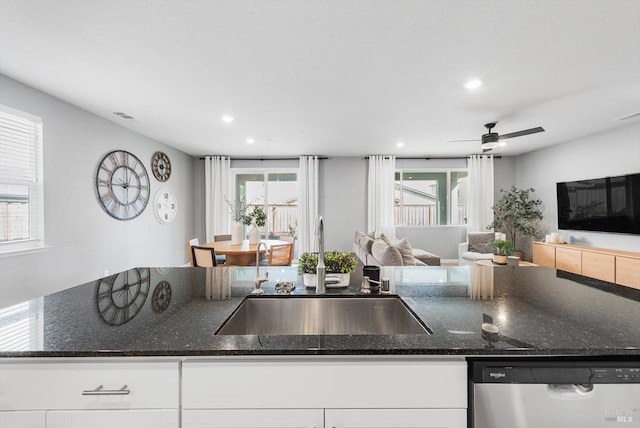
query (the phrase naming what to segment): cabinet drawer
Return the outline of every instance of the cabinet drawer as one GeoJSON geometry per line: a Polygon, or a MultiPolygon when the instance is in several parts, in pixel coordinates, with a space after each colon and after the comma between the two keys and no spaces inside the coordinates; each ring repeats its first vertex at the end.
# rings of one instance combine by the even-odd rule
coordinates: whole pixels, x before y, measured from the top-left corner
{"type": "Polygon", "coordinates": [[[224,408],[364,408],[467,408],[466,361],[405,360],[353,361],[300,360],[275,362],[270,360],[256,359],[247,361],[218,360],[207,362],[184,362],[183,367],[183,409],[224,408]]]}
{"type": "Polygon", "coordinates": [[[636,259],[627,257],[616,256],[616,278],[615,282],[618,284],[640,289],[640,259],[636,259]]]}
{"type": "Polygon", "coordinates": [[[615,282],[615,256],[606,254],[583,251],[582,254],[582,275],[610,282],[615,282]]]}
{"type": "Polygon", "coordinates": [[[555,268],[556,264],[555,253],[555,247],[541,243],[534,242],[532,247],[533,249],[533,255],[532,262],[540,266],[545,266],[555,268]]]}
{"type": "Polygon", "coordinates": [[[100,363],[84,362],[20,363],[4,363],[0,365],[0,410],[76,409],[118,409],[141,408],[177,408],[179,404],[179,374],[178,363],[150,362],[126,362],[100,363]],[[96,393],[90,393],[100,385],[102,389],[96,393]],[[124,391],[118,392],[125,385],[124,391]]]}
{"type": "Polygon", "coordinates": [[[582,274],[582,251],[565,248],[556,248],[555,256],[556,258],[556,269],[572,273],[578,274],[582,274]]]}

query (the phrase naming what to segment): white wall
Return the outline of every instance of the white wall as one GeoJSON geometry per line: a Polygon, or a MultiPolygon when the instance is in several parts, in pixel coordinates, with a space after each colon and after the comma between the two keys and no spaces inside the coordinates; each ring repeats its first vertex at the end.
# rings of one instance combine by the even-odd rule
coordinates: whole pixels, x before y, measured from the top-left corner
{"type": "MultiPolygon", "coordinates": [[[[544,205],[543,210],[544,217],[542,225],[545,233],[557,231],[556,183],[559,182],[621,175],[640,172],[640,124],[636,118],[635,123],[604,133],[583,138],[529,153],[518,157],[516,165],[516,186],[521,187],[533,187],[536,191],[534,195],[542,200],[544,205]]],[[[569,238],[572,243],[597,247],[640,252],[640,236],[627,234],[562,230],[561,234],[569,238]]]]}
{"type": "Polygon", "coordinates": [[[48,250],[38,253],[0,257],[0,306],[5,306],[100,278],[105,270],[114,273],[136,266],[175,266],[187,263],[186,242],[194,233],[192,157],[157,141],[133,132],[88,112],[8,78],[0,74],[0,103],[43,118],[45,213],[45,240],[48,250]],[[140,216],[130,221],[118,221],[106,214],[97,200],[94,184],[96,168],[106,153],[119,149],[130,151],[144,163],[150,176],[152,201],[156,190],[166,186],[176,194],[179,206],[176,218],[170,225],[162,225],[155,218],[150,203],[140,216]],[[166,152],[172,163],[172,176],[166,183],[160,183],[153,176],[150,165],[151,155],[158,150],[166,152]]]}

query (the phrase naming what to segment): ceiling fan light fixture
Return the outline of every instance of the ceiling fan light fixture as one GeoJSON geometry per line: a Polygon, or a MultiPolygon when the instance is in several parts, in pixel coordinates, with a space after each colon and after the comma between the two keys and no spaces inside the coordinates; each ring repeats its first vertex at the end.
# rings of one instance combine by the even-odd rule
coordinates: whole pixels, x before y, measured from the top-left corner
{"type": "Polygon", "coordinates": [[[483,150],[490,150],[495,148],[499,146],[500,144],[497,142],[483,142],[481,147],[482,147],[483,150]]]}

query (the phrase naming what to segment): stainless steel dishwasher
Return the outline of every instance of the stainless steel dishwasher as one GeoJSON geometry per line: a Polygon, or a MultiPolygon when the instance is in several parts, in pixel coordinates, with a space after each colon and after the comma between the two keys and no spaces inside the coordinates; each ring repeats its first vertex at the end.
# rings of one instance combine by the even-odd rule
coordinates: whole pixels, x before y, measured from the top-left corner
{"type": "Polygon", "coordinates": [[[474,428],[550,428],[561,427],[604,428],[609,427],[640,428],[640,360],[617,362],[605,361],[592,362],[580,361],[526,361],[512,360],[476,361],[470,362],[470,426],[474,428]]]}

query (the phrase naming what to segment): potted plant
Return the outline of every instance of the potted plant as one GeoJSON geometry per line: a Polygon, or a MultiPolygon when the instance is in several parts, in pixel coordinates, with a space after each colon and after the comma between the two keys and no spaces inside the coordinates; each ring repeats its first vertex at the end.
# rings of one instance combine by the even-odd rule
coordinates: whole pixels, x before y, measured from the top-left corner
{"type": "MultiPolygon", "coordinates": [[[[355,258],[350,252],[328,251],[324,253],[324,260],[327,274],[326,278],[336,278],[339,282],[333,285],[345,287],[349,285],[351,272],[355,270],[357,263],[355,258]]],[[[318,262],[318,253],[303,253],[300,257],[298,263],[298,274],[303,276],[304,285],[307,287],[315,287],[317,283],[316,270],[318,262]]]]}
{"type": "Polygon", "coordinates": [[[507,240],[497,239],[489,243],[494,250],[493,262],[498,264],[507,265],[507,257],[512,254],[514,250],[514,246],[512,242],[507,240]]]}
{"type": "Polygon", "coordinates": [[[234,222],[232,230],[232,244],[242,244],[242,225],[250,227],[249,234],[250,243],[258,243],[260,240],[260,232],[257,227],[264,227],[266,223],[267,217],[263,208],[257,205],[253,206],[253,210],[249,212],[247,203],[245,199],[240,199],[237,204],[233,204],[229,200],[225,198],[226,201],[229,206],[231,215],[234,222]]]}
{"type": "Polygon", "coordinates": [[[543,217],[540,206],[543,202],[539,199],[532,199],[531,194],[536,191],[532,188],[526,189],[519,189],[514,186],[508,191],[501,189],[501,193],[504,193],[500,199],[492,208],[494,212],[494,221],[486,228],[498,231],[503,231],[506,235],[506,240],[510,241],[515,249],[518,245],[518,237],[534,237],[539,236],[538,223],[543,217]]]}
{"type": "Polygon", "coordinates": [[[249,232],[248,232],[250,244],[256,244],[260,242],[260,237],[261,233],[258,227],[264,227],[266,223],[267,217],[265,212],[261,206],[255,205],[250,213],[245,210],[243,218],[243,224],[249,228],[249,232]]]}

